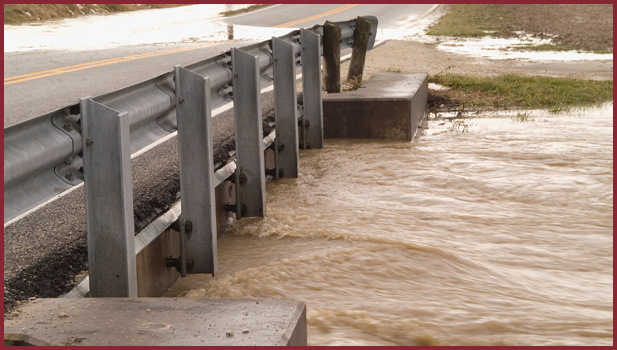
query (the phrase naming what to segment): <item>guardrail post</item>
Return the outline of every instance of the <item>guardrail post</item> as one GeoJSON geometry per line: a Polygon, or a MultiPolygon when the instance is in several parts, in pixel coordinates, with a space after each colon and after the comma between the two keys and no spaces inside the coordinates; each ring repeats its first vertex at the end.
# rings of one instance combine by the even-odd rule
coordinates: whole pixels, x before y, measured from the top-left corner
{"type": "Polygon", "coordinates": [[[323,147],[323,120],[322,91],[320,41],[320,35],[301,28],[301,39],[302,51],[301,60],[302,64],[303,102],[304,113],[302,126],[305,142],[302,146],[303,149],[314,148],[318,149],[323,147]]]}
{"type": "Polygon", "coordinates": [[[133,209],[132,176],[130,154],[129,119],[126,112],[119,113],[88,98],[84,98],[80,100],[82,120],[82,148],[84,152],[84,170],[87,218],[87,230],[90,288],[93,297],[137,297],[137,284],[133,209]]]}
{"type": "MultiPolygon", "coordinates": [[[[340,60],[341,28],[332,22],[326,21],[323,27],[323,55],[324,69],[323,67],[324,75],[323,82],[328,93],[340,93],[340,60]]],[[[354,47],[355,45],[355,39],[354,41],[354,47]]]]}
{"type": "Polygon", "coordinates": [[[176,98],[181,195],[180,236],[181,248],[180,265],[182,278],[188,273],[208,273],[215,275],[217,268],[216,203],[215,202],[213,152],[211,120],[211,105],[210,82],[208,78],[176,65],[175,70],[176,98]]]}
{"type": "Polygon", "coordinates": [[[259,63],[257,57],[234,47],[232,51],[233,92],[236,140],[236,157],[237,167],[235,173],[236,203],[236,217],[239,219],[243,217],[262,217],[266,216],[265,193],[265,178],[262,119],[261,106],[261,90],[259,84],[259,63]]]}
{"type": "Polygon", "coordinates": [[[347,80],[357,79],[359,84],[361,83],[365,62],[366,54],[371,33],[372,22],[365,18],[361,17],[357,17],[356,22],[356,27],[354,31],[354,39],[350,64],[347,77],[347,80]]]}
{"type": "Polygon", "coordinates": [[[275,178],[284,177],[298,178],[299,166],[297,99],[296,79],[295,50],[294,45],[274,37],[272,38],[273,50],[273,57],[275,112],[276,137],[274,146],[275,162],[275,178]]]}

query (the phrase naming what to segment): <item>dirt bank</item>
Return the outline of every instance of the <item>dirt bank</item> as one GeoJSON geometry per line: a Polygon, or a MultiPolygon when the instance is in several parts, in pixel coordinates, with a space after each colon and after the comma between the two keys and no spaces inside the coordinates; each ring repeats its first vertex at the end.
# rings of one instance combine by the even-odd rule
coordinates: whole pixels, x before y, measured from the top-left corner
{"type": "Polygon", "coordinates": [[[182,6],[181,4],[4,4],[4,24],[11,24],[13,25],[25,23],[76,17],[94,14],[101,14],[132,11],[155,8],[164,8],[182,6]]]}

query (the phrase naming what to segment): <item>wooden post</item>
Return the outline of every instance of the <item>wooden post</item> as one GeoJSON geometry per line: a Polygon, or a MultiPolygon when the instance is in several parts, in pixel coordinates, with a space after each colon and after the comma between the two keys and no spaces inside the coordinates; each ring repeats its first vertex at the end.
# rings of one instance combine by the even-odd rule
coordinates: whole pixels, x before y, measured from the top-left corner
{"type": "MultiPolygon", "coordinates": [[[[348,73],[347,80],[357,79],[361,83],[369,38],[371,33],[371,22],[363,17],[357,17],[356,22],[356,27],[354,31],[354,39],[352,51],[352,55],[348,73]]],[[[325,49],[324,51],[324,57],[325,55],[325,49]]]]}
{"type": "Polygon", "coordinates": [[[227,28],[228,40],[234,40],[234,29],[233,24],[227,24],[227,28]]]}
{"type": "Polygon", "coordinates": [[[323,79],[325,88],[328,93],[336,93],[340,92],[340,54],[341,32],[341,28],[333,23],[326,21],[323,27],[323,51],[324,71],[324,75],[323,79]]]}

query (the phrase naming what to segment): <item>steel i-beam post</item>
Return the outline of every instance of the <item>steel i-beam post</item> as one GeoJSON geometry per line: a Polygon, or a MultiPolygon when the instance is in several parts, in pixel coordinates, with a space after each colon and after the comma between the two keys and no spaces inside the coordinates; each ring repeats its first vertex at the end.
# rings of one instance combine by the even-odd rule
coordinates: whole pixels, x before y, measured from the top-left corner
{"type": "Polygon", "coordinates": [[[211,105],[210,82],[208,78],[176,65],[175,72],[177,120],[181,195],[181,215],[179,220],[181,240],[180,272],[183,278],[189,273],[208,273],[215,275],[217,268],[217,247],[213,152],[211,118],[211,105]]]}
{"type": "Polygon", "coordinates": [[[265,180],[263,134],[261,106],[261,93],[259,83],[259,63],[257,57],[234,47],[232,53],[233,85],[233,91],[236,143],[236,157],[237,167],[235,173],[236,203],[236,217],[239,219],[243,217],[265,217],[266,213],[265,196],[265,180]]]}
{"type": "Polygon", "coordinates": [[[298,178],[299,168],[298,129],[297,95],[296,82],[295,50],[293,45],[275,37],[272,38],[273,50],[274,91],[275,105],[275,114],[276,136],[274,147],[275,161],[275,178],[284,177],[298,178]]]}
{"type": "Polygon", "coordinates": [[[82,148],[84,152],[84,168],[87,222],[88,256],[91,294],[95,297],[137,297],[137,284],[133,209],[132,176],[130,154],[129,119],[126,112],[119,113],[88,98],[81,99],[82,131],[82,148]]]}
{"type": "Polygon", "coordinates": [[[319,149],[323,147],[323,119],[322,92],[320,40],[321,36],[308,30],[301,29],[301,39],[302,53],[301,57],[302,67],[303,99],[304,115],[302,124],[305,142],[302,149],[319,149]]]}

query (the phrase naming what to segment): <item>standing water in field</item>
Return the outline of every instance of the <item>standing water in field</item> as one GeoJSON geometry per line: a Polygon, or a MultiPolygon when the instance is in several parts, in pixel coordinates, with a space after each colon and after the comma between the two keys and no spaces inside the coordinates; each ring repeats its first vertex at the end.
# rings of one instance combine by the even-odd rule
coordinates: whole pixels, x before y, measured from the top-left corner
{"type": "Polygon", "coordinates": [[[613,345],[613,122],[612,103],[602,108],[557,115],[540,112],[450,121],[431,118],[414,142],[350,141],[327,141],[324,149],[301,152],[301,177],[267,183],[267,218],[237,220],[219,240],[219,273],[216,278],[197,276],[181,279],[167,294],[191,297],[237,298],[252,297],[293,298],[307,303],[308,345],[613,345]]]}

